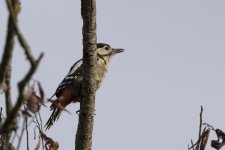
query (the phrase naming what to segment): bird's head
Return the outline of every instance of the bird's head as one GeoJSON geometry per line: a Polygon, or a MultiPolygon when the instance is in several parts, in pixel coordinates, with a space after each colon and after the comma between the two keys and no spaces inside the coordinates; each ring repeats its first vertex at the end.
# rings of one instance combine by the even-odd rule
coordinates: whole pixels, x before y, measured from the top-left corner
{"type": "Polygon", "coordinates": [[[113,48],[109,45],[104,43],[98,43],[97,46],[97,57],[98,57],[105,60],[106,61],[111,59],[113,55],[114,56],[116,54],[120,53],[124,51],[124,49],[118,48],[113,48]]]}

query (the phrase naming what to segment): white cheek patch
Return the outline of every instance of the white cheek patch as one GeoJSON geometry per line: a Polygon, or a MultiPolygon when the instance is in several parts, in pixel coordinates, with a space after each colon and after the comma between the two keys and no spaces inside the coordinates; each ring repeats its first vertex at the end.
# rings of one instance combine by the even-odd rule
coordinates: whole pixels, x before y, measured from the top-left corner
{"type": "Polygon", "coordinates": [[[109,51],[107,51],[103,49],[102,49],[98,51],[98,54],[102,56],[110,54],[109,53],[109,51]]]}

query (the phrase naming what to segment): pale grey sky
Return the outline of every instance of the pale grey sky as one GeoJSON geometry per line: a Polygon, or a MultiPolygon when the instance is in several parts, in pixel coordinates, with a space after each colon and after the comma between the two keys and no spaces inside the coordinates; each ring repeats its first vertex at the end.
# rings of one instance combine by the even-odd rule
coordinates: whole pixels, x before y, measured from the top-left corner
{"type": "MultiPolygon", "coordinates": [[[[93,150],[112,150],[116,149],[123,150],[144,150],[155,149],[160,150],[167,149],[185,150],[193,137],[195,141],[198,133],[200,105],[204,106],[204,121],[213,125],[225,131],[225,50],[225,0],[154,0],[142,0],[138,1],[130,0],[97,0],[97,32],[98,42],[105,42],[114,47],[126,49],[124,53],[114,57],[111,63],[110,68],[102,87],[98,90],[96,100],[96,111],[93,140],[93,150]]],[[[80,15],[80,1],[68,0],[64,1],[50,0],[29,1],[21,0],[22,11],[19,16],[19,24],[36,57],[42,50],[46,53],[34,78],[42,82],[47,97],[51,96],[73,63],[82,57],[82,21],[80,15]]],[[[74,115],[63,113],[58,121],[46,134],[59,142],[61,149],[74,149],[74,141],[78,118],[74,111],[79,109],[78,104],[73,104],[68,108],[74,115]]],[[[20,79],[28,68],[28,64],[25,60],[22,49],[16,44],[13,63],[13,83],[20,79]]],[[[0,1],[0,48],[1,55],[4,46],[7,15],[5,1],[0,1]]],[[[44,124],[51,113],[48,108],[41,108],[44,124]]],[[[13,86],[13,92],[17,93],[17,88],[13,86]]],[[[216,137],[212,131],[210,139],[216,137]]],[[[23,149],[26,144],[22,143],[23,149]]],[[[211,149],[208,145],[207,150],[211,149]]]]}

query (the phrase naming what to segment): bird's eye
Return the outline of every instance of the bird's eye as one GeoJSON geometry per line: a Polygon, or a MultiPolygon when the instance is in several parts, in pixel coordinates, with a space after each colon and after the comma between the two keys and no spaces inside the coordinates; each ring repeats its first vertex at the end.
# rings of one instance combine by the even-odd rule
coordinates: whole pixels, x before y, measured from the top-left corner
{"type": "Polygon", "coordinates": [[[106,45],[105,50],[109,50],[109,47],[107,46],[106,45]]]}

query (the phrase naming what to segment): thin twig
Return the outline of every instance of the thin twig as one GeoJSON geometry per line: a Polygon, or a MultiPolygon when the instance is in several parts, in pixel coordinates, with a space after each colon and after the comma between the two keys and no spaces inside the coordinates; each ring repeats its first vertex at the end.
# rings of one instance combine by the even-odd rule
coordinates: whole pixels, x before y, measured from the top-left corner
{"type": "Polygon", "coordinates": [[[24,119],[22,127],[23,127],[20,134],[18,141],[17,150],[19,150],[21,143],[23,135],[25,130],[25,126],[26,122],[25,119],[24,119]]]}
{"type": "Polygon", "coordinates": [[[0,107],[0,124],[2,120],[2,107],[0,107]]]}
{"type": "Polygon", "coordinates": [[[34,114],[35,116],[36,121],[38,129],[41,130],[40,127],[40,123],[39,122],[36,114],[34,114]]]}
{"type": "MultiPolygon", "coordinates": [[[[38,112],[40,120],[40,124],[36,114],[35,115],[36,123],[39,130],[39,133],[43,132],[42,131],[42,122],[39,110],[38,112]]],[[[44,143],[42,135],[41,137],[40,135],[42,143],[42,147],[44,150],[44,143]]]]}
{"type": "Polygon", "coordinates": [[[214,127],[211,125],[207,123],[203,123],[203,126],[208,127],[212,130],[215,131],[214,127]]]}
{"type": "Polygon", "coordinates": [[[13,133],[13,135],[10,143],[12,143],[12,145],[17,135],[17,131],[16,129],[13,133]]]}
{"type": "MultiPolygon", "coordinates": [[[[28,121],[27,117],[28,119],[28,115],[25,113],[24,116],[25,123],[26,137],[27,146],[27,150],[29,150],[29,138],[28,127],[29,125],[27,119],[28,121]]],[[[25,105],[26,104],[23,105],[24,107],[25,112],[27,112],[28,111],[25,105]]]]}
{"type": "Polygon", "coordinates": [[[40,120],[40,125],[41,131],[43,128],[42,123],[42,119],[40,113],[40,111],[38,111],[38,115],[40,120]]]}
{"type": "Polygon", "coordinates": [[[192,146],[191,146],[193,149],[194,150],[194,146],[192,138],[191,141],[192,146]]]}
{"type": "MultiPolygon", "coordinates": [[[[40,116],[40,111],[38,111],[39,119],[40,119],[41,131],[43,130],[42,121],[41,114],[40,116]]],[[[43,150],[44,150],[44,141],[42,137],[41,138],[42,146],[43,150]]]]}
{"type": "Polygon", "coordinates": [[[27,150],[29,150],[29,139],[28,126],[27,119],[27,115],[25,115],[25,122],[26,134],[27,140],[26,138],[27,142],[27,150]]]}
{"type": "MultiPolygon", "coordinates": [[[[198,150],[199,150],[201,140],[203,135],[202,134],[202,124],[203,126],[202,120],[203,122],[202,116],[203,112],[203,108],[201,105],[200,118],[199,132],[199,136],[197,141],[194,145],[192,139],[191,142],[192,146],[190,147],[189,148],[189,149],[198,150]]],[[[205,128],[203,131],[204,131],[207,129],[205,128]]]]}
{"type": "MultiPolygon", "coordinates": [[[[17,134],[18,129],[17,127],[15,131],[14,129],[14,136],[12,138],[11,143],[14,143],[14,141],[16,137],[19,137],[18,132],[17,134]]],[[[17,123],[18,122],[20,122],[20,118],[22,117],[18,117],[17,123]]]]}
{"type": "MultiPolygon", "coordinates": [[[[202,118],[203,108],[201,105],[200,118],[199,131],[199,135],[198,139],[200,139],[202,134],[202,123],[203,119],[202,118]]],[[[199,150],[200,146],[200,142],[198,142],[196,146],[196,150],[199,150]]]]}
{"type": "Polygon", "coordinates": [[[203,107],[201,105],[200,118],[199,131],[199,139],[200,137],[202,133],[201,134],[202,130],[202,124],[203,118],[202,120],[203,107]]]}

